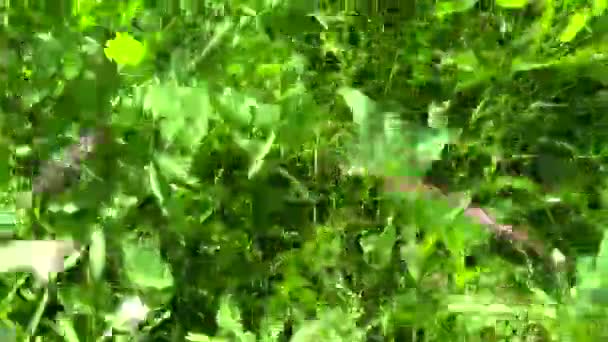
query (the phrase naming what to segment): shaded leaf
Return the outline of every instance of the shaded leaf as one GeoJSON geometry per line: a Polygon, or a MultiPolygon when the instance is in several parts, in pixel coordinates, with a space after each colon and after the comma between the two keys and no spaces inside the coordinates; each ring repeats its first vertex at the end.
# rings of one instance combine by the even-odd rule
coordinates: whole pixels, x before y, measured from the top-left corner
{"type": "Polygon", "coordinates": [[[124,239],[122,245],[124,266],[124,270],[128,278],[134,286],[144,289],[149,288],[162,290],[173,286],[173,278],[170,267],[162,258],[157,246],[151,241],[134,241],[131,239],[124,239]]]}

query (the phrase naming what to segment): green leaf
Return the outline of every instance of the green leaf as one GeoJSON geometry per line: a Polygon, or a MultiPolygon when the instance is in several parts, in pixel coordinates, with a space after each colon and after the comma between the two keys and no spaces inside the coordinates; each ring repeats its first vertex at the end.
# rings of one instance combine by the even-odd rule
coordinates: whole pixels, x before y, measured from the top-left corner
{"type": "Polygon", "coordinates": [[[117,32],[115,38],[107,41],[104,51],[107,58],[115,61],[120,66],[128,65],[135,66],[139,65],[143,60],[146,54],[146,49],[145,45],[135,39],[127,33],[117,32]]]}
{"type": "Polygon", "coordinates": [[[564,43],[572,41],[576,36],[586,25],[590,18],[589,11],[587,10],[576,12],[576,13],[569,17],[569,22],[566,28],[562,32],[559,37],[559,40],[564,43]]]}
{"type": "Polygon", "coordinates": [[[437,16],[441,18],[445,16],[453,13],[464,12],[474,7],[478,0],[454,0],[452,1],[438,1],[436,5],[435,12],[437,16]]]}
{"type": "Polygon", "coordinates": [[[207,85],[203,83],[195,87],[180,87],[172,85],[168,85],[152,86],[148,87],[143,100],[143,108],[152,112],[153,118],[159,123],[162,136],[166,143],[171,144],[176,144],[181,147],[193,149],[208,132],[208,124],[211,113],[211,108],[207,85]]]}
{"type": "Polygon", "coordinates": [[[71,319],[67,317],[64,317],[56,320],[58,329],[61,335],[65,340],[67,342],[79,342],[79,339],[73,323],[71,319]]]}
{"type": "Polygon", "coordinates": [[[270,104],[266,104],[260,103],[256,108],[254,121],[253,123],[255,127],[260,128],[275,128],[279,122],[281,114],[281,109],[279,105],[270,104]]]}
{"type": "Polygon", "coordinates": [[[163,188],[163,181],[158,174],[156,167],[153,162],[148,165],[148,172],[150,187],[153,194],[156,198],[161,208],[164,208],[165,202],[165,192],[163,188]]]}
{"type": "Polygon", "coordinates": [[[81,73],[84,64],[81,56],[77,53],[72,52],[72,53],[69,52],[64,55],[63,60],[63,75],[67,80],[71,80],[77,77],[81,73]]]}
{"type": "Polygon", "coordinates": [[[608,6],[608,0],[593,0],[593,3],[592,12],[594,16],[598,16],[602,15],[608,6]]]}
{"type": "Polygon", "coordinates": [[[233,124],[238,127],[248,127],[252,122],[253,117],[252,108],[258,107],[258,101],[254,98],[230,88],[226,88],[222,94],[217,96],[214,100],[215,101],[222,120],[230,124],[233,124]]]}
{"type": "Polygon", "coordinates": [[[527,0],[497,0],[495,4],[501,7],[509,9],[519,9],[523,8],[528,5],[529,1],[527,0]]]}
{"type": "Polygon", "coordinates": [[[450,141],[450,135],[448,129],[440,129],[436,130],[429,130],[421,132],[422,135],[419,143],[416,148],[416,157],[420,164],[426,172],[426,167],[429,167],[431,162],[440,159],[443,149],[450,141]]]}
{"type": "Polygon", "coordinates": [[[199,181],[189,173],[192,157],[173,155],[166,153],[158,153],[155,157],[155,161],[159,172],[169,181],[178,181],[190,185],[196,185],[199,181]]]}
{"type": "Polygon", "coordinates": [[[195,342],[209,342],[216,341],[216,339],[203,334],[188,332],[189,333],[185,336],[186,341],[195,342]]]}
{"type": "Polygon", "coordinates": [[[353,122],[359,126],[364,129],[368,123],[369,119],[368,117],[370,113],[376,111],[376,104],[368,97],[359,90],[347,87],[343,87],[338,90],[338,94],[343,97],[346,103],[351,110],[353,114],[353,122]]]}
{"type": "Polygon", "coordinates": [[[159,251],[157,243],[152,242],[151,239],[140,241],[134,241],[134,239],[124,239],[122,245],[124,268],[126,274],[128,278],[134,286],[144,289],[149,288],[161,290],[173,287],[174,283],[173,277],[169,266],[162,258],[159,251]]]}
{"type": "Polygon", "coordinates": [[[392,250],[396,240],[396,228],[392,225],[388,225],[381,234],[370,234],[364,237],[360,240],[360,244],[363,250],[364,258],[368,264],[378,268],[386,267],[391,262],[392,250]]]}
{"type": "Polygon", "coordinates": [[[220,300],[220,306],[216,318],[218,326],[225,331],[232,333],[238,336],[243,333],[243,329],[242,325],[240,321],[241,317],[240,311],[235,302],[231,298],[230,296],[223,296],[220,300]]]}
{"type": "Polygon", "coordinates": [[[264,143],[255,154],[251,165],[248,172],[248,178],[250,179],[254,177],[258,172],[261,168],[264,162],[265,157],[270,151],[274,142],[276,137],[274,132],[272,132],[268,137],[264,143]]]}
{"type": "Polygon", "coordinates": [[[106,248],[104,232],[101,228],[98,227],[93,230],[91,237],[91,244],[89,250],[89,256],[90,264],[89,264],[91,275],[94,280],[100,280],[102,276],[105,265],[106,257],[106,248]]]}

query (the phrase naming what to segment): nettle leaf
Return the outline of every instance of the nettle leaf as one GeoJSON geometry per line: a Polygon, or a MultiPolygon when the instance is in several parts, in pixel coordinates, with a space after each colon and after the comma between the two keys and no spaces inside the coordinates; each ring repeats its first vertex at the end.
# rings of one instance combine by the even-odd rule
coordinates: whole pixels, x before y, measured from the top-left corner
{"type": "Polygon", "coordinates": [[[136,40],[127,33],[117,32],[115,38],[107,41],[104,51],[107,58],[115,61],[120,66],[128,65],[135,66],[139,65],[143,60],[146,54],[146,45],[136,40]]]}
{"type": "Polygon", "coordinates": [[[176,144],[183,147],[192,147],[199,143],[208,133],[208,124],[211,113],[211,108],[207,85],[202,84],[195,87],[180,87],[172,85],[158,85],[149,87],[143,100],[144,109],[151,111],[154,119],[158,121],[163,139],[170,144],[176,144]]]}
{"type": "MultiPolygon", "coordinates": [[[[413,277],[415,281],[420,281],[424,274],[424,270],[427,259],[436,249],[437,234],[430,233],[420,242],[410,241],[400,247],[400,257],[407,262],[409,274],[413,277]]],[[[410,227],[407,229],[415,229],[414,227],[410,227]]]]}
{"type": "Polygon", "coordinates": [[[245,332],[241,320],[241,313],[235,301],[234,302],[230,296],[223,296],[220,300],[220,307],[216,316],[217,325],[223,330],[223,333],[232,334],[237,337],[237,341],[248,342],[253,342],[256,340],[255,336],[250,332],[245,332]]]}
{"type": "Polygon", "coordinates": [[[241,127],[248,127],[252,122],[253,116],[252,109],[258,106],[258,101],[254,98],[237,91],[231,88],[225,88],[223,93],[216,98],[215,99],[218,111],[222,119],[228,123],[231,123],[241,127]]]}
{"type": "Polygon", "coordinates": [[[392,250],[396,240],[396,228],[392,225],[388,225],[382,233],[378,234],[370,234],[361,238],[360,244],[364,253],[364,258],[368,264],[378,268],[382,268],[386,266],[391,262],[392,250]]]}
{"type": "Polygon", "coordinates": [[[263,141],[256,139],[249,139],[244,137],[237,132],[233,135],[236,143],[243,149],[249,153],[251,157],[251,163],[248,172],[248,178],[251,179],[259,172],[263,165],[265,158],[271,150],[276,138],[275,132],[270,132],[267,138],[263,141]]]}
{"type": "Polygon", "coordinates": [[[162,259],[158,246],[149,239],[141,241],[137,241],[128,238],[123,240],[122,248],[125,273],[132,285],[144,289],[148,288],[161,290],[173,287],[174,281],[169,265],[162,259]]]}

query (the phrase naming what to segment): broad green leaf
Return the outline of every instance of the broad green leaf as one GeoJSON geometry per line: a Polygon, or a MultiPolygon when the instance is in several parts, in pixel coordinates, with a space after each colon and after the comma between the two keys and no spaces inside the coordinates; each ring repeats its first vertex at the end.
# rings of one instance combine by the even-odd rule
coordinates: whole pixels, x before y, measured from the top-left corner
{"type": "Polygon", "coordinates": [[[268,128],[273,129],[279,123],[281,114],[281,109],[279,105],[275,105],[259,103],[255,111],[254,126],[258,128],[268,128]]]}
{"type": "Polygon", "coordinates": [[[105,236],[103,231],[99,226],[93,230],[91,237],[91,244],[89,250],[89,264],[91,275],[94,280],[100,280],[102,276],[105,265],[106,259],[106,249],[105,236]]]}
{"type": "Polygon", "coordinates": [[[151,112],[153,119],[160,120],[164,117],[169,116],[175,116],[179,108],[178,93],[178,88],[173,85],[156,85],[147,87],[142,93],[143,97],[142,101],[143,109],[151,112]]]}
{"type": "Polygon", "coordinates": [[[592,3],[593,3],[592,12],[594,16],[599,16],[603,14],[608,6],[608,0],[593,0],[592,3]]]}
{"type": "Polygon", "coordinates": [[[221,119],[238,127],[248,127],[252,122],[253,117],[252,112],[252,108],[258,107],[258,101],[254,98],[237,91],[231,88],[225,88],[222,94],[218,95],[215,99],[221,119]]]}
{"type": "Polygon", "coordinates": [[[364,254],[364,258],[368,264],[378,268],[386,267],[390,262],[392,254],[392,250],[396,240],[396,228],[392,225],[388,225],[382,233],[378,234],[370,234],[361,238],[360,243],[364,254]]]}
{"type": "Polygon", "coordinates": [[[182,146],[194,147],[208,134],[208,123],[211,116],[211,107],[207,85],[202,83],[195,87],[187,88],[182,90],[182,108],[184,119],[182,129],[176,129],[176,134],[179,134],[179,140],[182,146]]]}
{"type": "Polygon", "coordinates": [[[107,41],[104,51],[107,58],[115,61],[120,66],[128,65],[135,66],[139,65],[143,60],[146,54],[146,48],[144,44],[136,40],[127,33],[117,32],[115,38],[107,41]]]}
{"type": "Polygon", "coordinates": [[[449,1],[441,0],[436,3],[435,12],[438,17],[442,18],[453,13],[464,12],[474,7],[478,0],[457,0],[449,1]]]}
{"type": "Polygon", "coordinates": [[[195,87],[180,87],[172,85],[149,86],[144,96],[143,103],[144,109],[152,112],[153,117],[160,126],[162,136],[166,143],[172,144],[176,144],[180,147],[193,149],[208,132],[208,124],[211,113],[211,108],[207,85],[203,83],[195,87]]]}
{"type": "Polygon", "coordinates": [[[218,312],[216,316],[216,320],[219,327],[225,331],[232,333],[238,336],[243,333],[243,328],[241,322],[241,314],[239,309],[234,301],[229,296],[225,296],[220,299],[220,306],[218,312]]]}
{"type": "Polygon", "coordinates": [[[167,153],[160,153],[155,156],[155,160],[158,167],[158,171],[162,173],[168,181],[173,181],[177,180],[186,184],[193,185],[197,184],[198,180],[189,173],[190,170],[191,158],[183,156],[172,155],[167,153]]]}
{"type": "Polygon", "coordinates": [[[360,91],[356,89],[345,87],[338,90],[338,94],[342,96],[348,106],[351,110],[353,114],[353,122],[360,126],[364,129],[369,119],[368,117],[370,113],[376,111],[376,104],[368,97],[360,91]]]}
{"type": "Polygon", "coordinates": [[[413,242],[406,244],[400,248],[400,256],[407,264],[407,268],[409,273],[417,283],[421,279],[425,260],[426,259],[421,247],[417,244],[413,242]]]}
{"type": "Polygon", "coordinates": [[[321,322],[317,321],[309,321],[311,322],[306,322],[297,329],[291,338],[289,342],[300,342],[317,341],[321,340],[320,336],[323,332],[323,328],[321,322]]]}
{"type": "Polygon", "coordinates": [[[576,13],[570,16],[568,25],[562,32],[559,37],[559,40],[564,43],[572,41],[576,36],[586,25],[590,18],[589,11],[587,10],[576,12],[576,13]]]}
{"type": "Polygon", "coordinates": [[[69,52],[64,55],[63,60],[63,75],[67,80],[71,80],[77,77],[81,73],[84,64],[81,55],[77,53],[69,53],[69,52]]]}
{"type": "Polygon", "coordinates": [[[511,9],[518,9],[523,8],[528,5],[529,1],[527,0],[497,0],[495,4],[501,7],[511,9]]]}
{"type": "Polygon", "coordinates": [[[161,290],[169,288],[173,286],[174,282],[170,267],[162,258],[157,244],[149,240],[139,241],[128,239],[123,239],[122,247],[123,255],[123,264],[126,275],[133,285],[139,288],[144,289],[149,288],[161,290]]]}

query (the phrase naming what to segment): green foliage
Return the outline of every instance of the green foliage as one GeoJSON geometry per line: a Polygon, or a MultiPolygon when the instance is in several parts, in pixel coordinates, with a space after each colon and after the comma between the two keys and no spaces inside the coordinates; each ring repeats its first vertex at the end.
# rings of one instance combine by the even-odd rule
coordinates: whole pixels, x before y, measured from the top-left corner
{"type": "Polygon", "coordinates": [[[0,210],[0,338],[82,341],[96,340],[249,341],[600,341],[606,334],[606,183],[605,112],[608,107],[606,1],[397,1],[391,9],[381,1],[272,1],[174,1],[155,8],[149,1],[89,1],[52,7],[12,2],[3,9],[0,33],[0,164],[1,205],[0,210]],[[491,223],[473,222],[469,209],[479,209],[491,223]]]}

